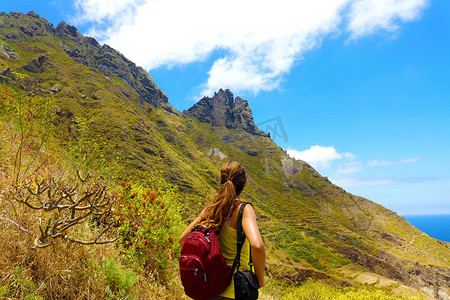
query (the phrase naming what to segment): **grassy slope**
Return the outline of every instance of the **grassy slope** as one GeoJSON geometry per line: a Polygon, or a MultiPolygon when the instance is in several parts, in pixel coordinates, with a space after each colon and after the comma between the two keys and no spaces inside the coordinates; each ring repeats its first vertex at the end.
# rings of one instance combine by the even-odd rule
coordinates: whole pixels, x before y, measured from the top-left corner
{"type": "MultiPolygon", "coordinates": [[[[294,268],[312,269],[335,278],[346,276],[342,266],[353,265],[349,258],[354,257],[345,249],[354,249],[360,253],[389,261],[396,268],[414,268],[416,262],[449,267],[450,252],[445,244],[441,244],[420,232],[394,213],[366,199],[350,195],[321,176],[305,163],[289,159],[284,151],[278,147],[268,138],[254,136],[241,130],[214,128],[188,117],[152,107],[148,104],[139,102],[137,93],[120,78],[113,76],[106,77],[96,70],[74,62],[62,49],[61,44],[66,42],[50,36],[21,37],[17,42],[2,42],[12,47],[19,59],[0,59],[0,70],[8,67],[15,72],[11,79],[3,79],[6,83],[19,87],[30,93],[44,96],[50,100],[52,122],[55,134],[61,141],[64,151],[82,155],[87,148],[93,159],[101,157],[125,167],[118,177],[140,178],[152,170],[160,170],[170,182],[176,183],[186,198],[186,218],[192,218],[194,213],[198,212],[217,187],[217,173],[222,161],[218,156],[212,157],[206,153],[212,148],[217,148],[228,156],[226,160],[239,160],[247,167],[250,182],[242,198],[253,201],[258,211],[259,222],[268,250],[268,266],[277,278],[288,278],[294,268]],[[40,72],[31,72],[21,68],[43,54],[48,58],[40,72]],[[53,96],[48,92],[56,83],[61,90],[53,96]],[[246,153],[250,150],[258,152],[255,157],[246,153]]],[[[362,264],[361,259],[354,261],[363,265],[371,271],[389,277],[393,276],[383,268],[362,264]]],[[[1,23],[8,17],[0,16],[1,23]]]]}

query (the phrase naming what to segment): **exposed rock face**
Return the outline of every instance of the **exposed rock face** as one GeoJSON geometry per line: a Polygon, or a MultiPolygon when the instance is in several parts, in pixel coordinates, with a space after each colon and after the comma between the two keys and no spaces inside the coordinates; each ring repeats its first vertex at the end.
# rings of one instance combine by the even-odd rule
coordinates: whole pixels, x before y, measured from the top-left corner
{"type": "Polygon", "coordinates": [[[43,55],[42,55],[38,57],[38,58],[30,60],[27,64],[25,64],[22,68],[30,72],[35,73],[40,73],[45,72],[46,68],[45,66],[48,61],[48,60],[47,56],[43,55]]]}
{"type": "Polygon", "coordinates": [[[281,161],[285,175],[287,179],[291,179],[302,167],[302,165],[298,164],[296,164],[296,160],[288,156],[281,158],[281,161]]]}
{"type": "Polygon", "coordinates": [[[0,59],[17,59],[19,56],[15,53],[13,49],[7,45],[2,43],[0,43],[0,59]]]}
{"type": "Polygon", "coordinates": [[[213,125],[218,127],[223,126],[227,128],[239,128],[255,135],[265,136],[269,137],[269,134],[259,130],[255,124],[253,119],[251,110],[247,101],[239,97],[234,98],[232,93],[229,89],[224,90],[220,89],[212,98],[206,97],[203,98],[192,107],[186,111],[184,113],[199,120],[199,121],[213,125]]]}
{"type": "Polygon", "coordinates": [[[149,74],[141,67],[136,66],[133,62],[129,60],[122,54],[116,50],[106,45],[101,46],[94,38],[82,36],[75,27],[68,25],[63,21],[56,27],[56,35],[64,40],[72,41],[76,43],[67,43],[63,45],[64,51],[72,57],[77,62],[97,69],[103,74],[107,76],[114,74],[121,78],[135,89],[144,101],[151,104],[156,107],[163,107],[173,111],[173,109],[168,102],[168,98],[164,92],[158,88],[149,74]]]}
{"type": "MultiPolygon", "coordinates": [[[[0,37],[7,42],[13,42],[32,41],[44,36],[49,37],[56,37],[61,39],[60,45],[69,56],[77,62],[96,69],[106,76],[110,76],[114,74],[123,79],[129,85],[136,90],[140,96],[141,100],[150,104],[155,107],[162,107],[173,112],[177,111],[168,103],[168,99],[165,93],[157,87],[150,75],[142,68],[137,66],[118,51],[106,45],[100,45],[93,37],[86,37],[79,33],[76,27],[67,24],[62,21],[56,28],[45,19],[33,12],[27,14],[12,12],[9,14],[2,13],[0,16],[0,37]]],[[[41,72],[43,68],[39,68],[42,64],[41,57],[36,60],[29,63],[25,67],[30,69],[31,72],[41,72]]],[[[9,58],[16,58],[16,54],[6,45],[0,47],[0,57],[9,58]]]]}
{"type": "Polygon", "coordinates": [[[13,80],[14,77],[12,73],[11,72],[10,68],[6,68],[6,69],[0,71],[0,83],[7,82],[10,80],[13,80]]]}
{"type": "Polygon", "coordinates": [[[227,155],[223,153],[223,152],[216,148],[211,148],[207,153],[207,155],[215,157],[216,156],[217,156],[222,160],[226,159],[227,157],[227,155]]]}
{"type": "Polygon", "coordinates": [[[13,42],[17,42],[26,41],[32,38],[42,36],[50,36],[54,35],[55,29],[52,24],[47,21],[46,19],[42,18],[34,12],[30,12],[26,15],[22,13],[18,12],[11,12],[10,14],[2,13],[0,16],[2,20],[6,20],[6,22],[0,22],[0,34],[6,41],[13,42]],[[27,22],[23,22],[24,19],[27,22]]]}

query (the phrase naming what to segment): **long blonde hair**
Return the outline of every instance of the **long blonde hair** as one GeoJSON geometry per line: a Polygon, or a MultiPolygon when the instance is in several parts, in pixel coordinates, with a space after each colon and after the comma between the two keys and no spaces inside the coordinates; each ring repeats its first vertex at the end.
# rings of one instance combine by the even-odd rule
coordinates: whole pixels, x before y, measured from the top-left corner
{"type": "Polygon", "coordinates": [[[224,163],[221,168],[220,181],[221,185],[215,197],[208,203],[205,211],[199,223],[200,224],[208,226],[210,229],[215,231],[221,228],[222,225],[235,207],[236,199],[244,189],[247,180],[244,168],[240,163],[234,161],[232,162],[224,163]]]}

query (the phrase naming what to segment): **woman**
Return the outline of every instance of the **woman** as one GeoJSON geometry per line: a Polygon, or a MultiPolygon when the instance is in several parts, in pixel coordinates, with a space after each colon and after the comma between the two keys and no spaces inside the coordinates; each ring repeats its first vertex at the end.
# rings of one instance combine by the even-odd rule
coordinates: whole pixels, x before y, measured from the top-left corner
{"type": "MultiPolygon", "coordinates": [[[[237,202],[246,184],[246,175],[243,166],[237,162],[230,162],[222,165],[221,172],[221,185],[216,195],[206,206],[200,214],[186,229],[182,234],[179,240],[181,246],[185,239],[196,225],[201,224],[208,226],[210,229],[220,233],[219,238],[220,249],[229,266],[233,265],[237,250],[236,242],[237,236],[237,219],[240,206],[237,202]]],[[[254,271],[259,281],[260,287],[264,286],[265,254],[265,248],[257,225],[255,211],[251,205],[246,205],[243,214],[242,225],[246,238],[241,253],[241,269],[250,269],[249,264],[249,248],[251,248],[252,261],[254,266],[254,271]]],[[[225,290],[217,299],[234,299],[234,285],[233,280],[225,290]]]]}

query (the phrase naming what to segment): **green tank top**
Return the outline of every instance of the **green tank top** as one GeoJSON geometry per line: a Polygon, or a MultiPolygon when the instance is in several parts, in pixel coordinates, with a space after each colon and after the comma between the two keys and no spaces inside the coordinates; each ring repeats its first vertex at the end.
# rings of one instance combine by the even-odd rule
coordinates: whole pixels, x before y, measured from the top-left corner
{"type": "MultiPolygon", "coordinates": [[[[237,231],[226,224],[224,224],[221,230],[219,237],[219,246],[222,253],[226,261],[228,266],[232,266],[237,252],[237,248],[236,244],[237,238],[237,231]]],[[[249,253],[250,247],[247,237],[241,250],[240,263],[240,270],[250,270],[249,261],[249,253]]],[[[234,284],[233,279],[230,284],[220,295],[220,296],[234,299],[235,296],[234,291],[234,284]]]]}

